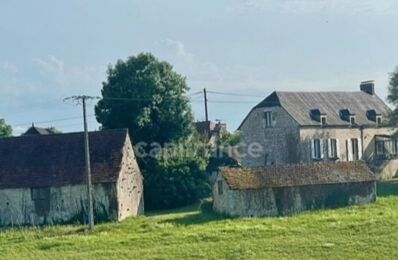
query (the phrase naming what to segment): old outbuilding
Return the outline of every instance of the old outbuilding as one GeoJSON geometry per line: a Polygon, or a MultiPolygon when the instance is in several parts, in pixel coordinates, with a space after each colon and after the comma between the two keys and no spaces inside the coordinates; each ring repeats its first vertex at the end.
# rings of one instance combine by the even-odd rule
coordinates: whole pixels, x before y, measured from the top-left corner
{"type": "Polygon", "coordinates": [[[364,161],[350,162],[323,163],[261,167],[253,168],[220,168],[219,173],[213,186],[213,208],[216,212],[227,215],[244,217],[253,216],[274,216],[287,215],[311,209],[332,208],[350,205],[374,202],[376,198],[376,183],[374,174],[369,169],[364,161]]]}
{"type": "MultiPolygon", "coordinates": [[[[0,226],[54,224],[76,222],[84,222],[87,218],[87,197],[83,133],[69,133],[53,135],[30,135],[0,139],[0,226]]],[[[90,151],[92,174],[95,220],[121,220],[127,217],[142,214],[144,209],[143,192],[143,179],[136,161],[128,130],[123,129],[93,132],[89,132],[90,151]]]]}

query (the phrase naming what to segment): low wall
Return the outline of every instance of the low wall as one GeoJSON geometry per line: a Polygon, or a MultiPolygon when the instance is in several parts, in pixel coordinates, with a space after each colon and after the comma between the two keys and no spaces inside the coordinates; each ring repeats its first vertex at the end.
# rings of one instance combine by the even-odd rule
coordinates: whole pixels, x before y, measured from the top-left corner
{"type": "MultiPolygon", "coordinates": [[[[83,222],[87,220],[86,207],[87,203],[87,189],[85,185],[69,185],[67,186],[46,188],[34,189],[27,188],[19,189],[6,189],[0,190],[0,226],[33,225],[54,224],[78,222],[83,222]]],[[[116,188],[114,183],[107,183],[105,184],[97,184],[93,185],[94,211],[96,221],[117,219],[117,205],[116,188]]]]}
{"type": "Polygon", "coordinates": [[[224,189],[221,195],[218,192],[216,184],[213,188],[213,208],[216,212],[232,216],[248,217],[253,216],[274,216],[287,215],[307,210],[327,208],[333,208],[351,205],[374,202],[376,199],[376,184],[374,181],[370,182],[366,182],[343,184],[332,184],[294,187],[272,188],[267,188],[255,190],[231,190],[224,180],[223,185],[224,189]]]}

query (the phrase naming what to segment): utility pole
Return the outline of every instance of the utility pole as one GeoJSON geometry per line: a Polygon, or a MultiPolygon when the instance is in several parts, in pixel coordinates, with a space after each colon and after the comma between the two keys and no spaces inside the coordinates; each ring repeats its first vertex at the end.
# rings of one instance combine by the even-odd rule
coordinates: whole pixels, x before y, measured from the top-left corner
{"type": "Polygon", "coordinates": [[[208,100],[207,99],[207,95],[206,88],[203,89],[204,97],[205,113],[205,119],[207,123],[208,121],[208,109],[207,104],[208,100]]]}
{"type": "Polygon", "coordinates": [[[89,230],[93,230],[94,228],[94,220],[93,201],[91,171],[90,158],[89,139],[87,123],[86,105],[86,101],[89,99],[95,99],[98,97],[94,97],[82,95],[83,96],[74,96],[64,99],[64,101],[71,99],[79,103],[82,102],[83,112],[84,135],[85,162],[86,179],[87,191],[87,198],[88,206],[87,204],[89,230]]]}

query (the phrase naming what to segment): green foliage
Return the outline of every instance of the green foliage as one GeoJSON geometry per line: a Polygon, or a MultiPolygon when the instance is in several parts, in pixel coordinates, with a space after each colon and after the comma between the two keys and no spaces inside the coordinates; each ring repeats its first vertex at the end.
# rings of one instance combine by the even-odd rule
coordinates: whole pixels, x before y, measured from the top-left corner
{"type": "Polygon", "coordinates": [[[234,133],[229,132],[225,132],[222,137],[221,140],[221,144],[223,145],[227,145],[234,146],[239,144],[240,140],[240,136],[239,132],[232,132],[234,133]]]}
{"type": "Polygon", "coordinates": [[[390,79],[389,83],[387,100],[393,105],[394,105],[394,108],[390,116],[390,120],[393,121],[391,122],[397,124],[398,122],[398,67],[396,67],[394,71],[391,73],[390,74],[390,79]]]}
{"type": "Polygon", "coordinates": [[[136,56],[130,57],[125,61],[119,60],[115,66],[109,66],[107,82],[103,82],[102,94],[102,98],[95,107],[95,112],[97,120],[104,129],[119,128],[127,127],[135,142],[144,142],[149,143],[156,142],[162,144],[175,141],[188,136],[192,134],[193,130],[192,122],[193,118],[188,98],[186,96],[187,91],[189,90],[184,77],[175,72],[169,63],[157,59],[151,54],[147,53],[143,53],[136,56]]]}
{"type": "MultiPolygon", "coordinates": [[[[225,218],[210,212],[208,203],[200,211],[197,205],[171,212],[149,213],[148,217],[130,218],[119,223],[110,223],[97,225],[93,232],[87,232],[80,226],[52,226],[41,228],[13,228],[0,231],[0,259],[115,259],[255,259],[398,259],[397,243],[398,239],[398,193],[389,193],[381,183],[377,189],[386,197],[379,197],[376,203],[338,209],[306,212],[289,217],[255,218],[225,218]]],[[[398,191],[398,183],[390,182],[391,191],[398,191]]]]}
{"type": "Polygon", "coordinates": [[[12,128],[11,126],[6,124],[5,120],[0,118],[0,138],[4,137],[8,137],[12,135],[12,128]]]}
{"type": "Polygon", "coordinates": [[[145,177],[144,186],[146,208],[157,209],[171,208],[186,205],[194,202],[208,194],[209,190],[204,172],[207,161],[206,155],[202,153],[188,156],[174,155],[175,149],[164,147],[168,144],[181,145],[194,145],[200,142],[193,135],[193,118],[189,101],[186,94],[189,89],[184,78],[173,70],[172,66],[166,62],[157,60],[152,54],[143,53],[123,61],[119,60],[115,66],[109,66],[107,81],[103,83],[102,98],[95,107],[96,118],[104,129],[119,128],[128,128],[135,145],[139,144],[146,154],[150,153],[151,156],[140,156],[141,152],[137,154],[138,163],[145,177]],[[159,144],[160,155],[153,156],[153,152],[150,148],[153,143],[159,144]]]}
{"type": "Polygon", "coordinates": [[[46,129],[54,134],[59,134],[63,132],[61,131],[55,127],[53,126],[51,126],[47,128],[46,129]]]}
{"type": "Polygon", "coordinates": [[[205,170],[208,162],[208,157],[207,150],[202,142],[200,142],[198,138],[194,137],[188,140],[174,144],[172,147],[163,148],[153,160],[149,163],[147,168],[143,170],[144,178],[144,196],[147,209],[167,209],[179,207],[191,204],[196,202],[209,194],[210,190],[205,170]]]}

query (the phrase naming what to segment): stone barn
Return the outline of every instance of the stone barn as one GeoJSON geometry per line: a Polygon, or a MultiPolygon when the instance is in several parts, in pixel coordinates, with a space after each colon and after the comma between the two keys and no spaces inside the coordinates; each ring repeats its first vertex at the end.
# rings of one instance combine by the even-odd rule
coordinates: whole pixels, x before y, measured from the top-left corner
{"type": "Polygon", "coordinates": [[[213,208],[216,212],[227,215],[244,217],[255,216],[276,216],[293,214],[299,212],[312,209],[331,208],[372,202],[376,201],[376,183],[374,174],[369,169],[364,161],[350,162],[326,163],[293,165],[260,167],[256,168],[220,168],[219,173],[213,187],[213,208]]]}
{"type": "MultiPolygon", "coordinates": [[[[29,225],[55,224],[77,222],[85,222],[87,218],[87,195],[84,150],[84,133],[68,133],[53,135],[30,135],[0,139],[0,226],[29,225]]],[[[143,191],[143,179],[136,161],[128,130],[123,129],[93,132],[89,133],[90,150],[92,174],[95,221],[114,220],[121,220],[127,217],[142,214],[144,210],[143,191]]]]}

